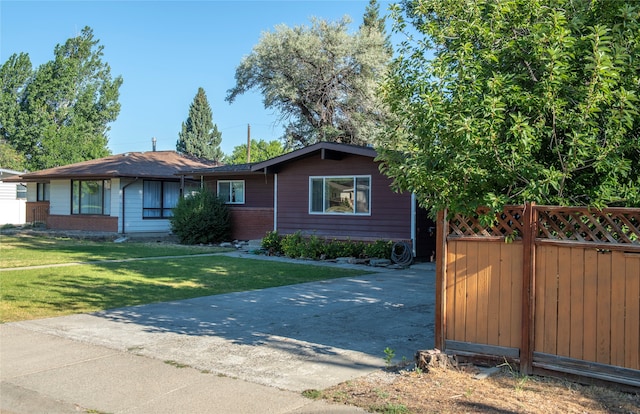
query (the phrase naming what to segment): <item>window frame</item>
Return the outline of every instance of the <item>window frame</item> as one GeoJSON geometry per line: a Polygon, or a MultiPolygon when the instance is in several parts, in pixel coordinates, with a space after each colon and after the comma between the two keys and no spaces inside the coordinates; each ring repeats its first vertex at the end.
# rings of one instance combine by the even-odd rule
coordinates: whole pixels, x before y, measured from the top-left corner
{"type": "Polygon", "coordinates": [[[40,182],[36,183],[36,201],[50,201],[50,183],[44,182],[40,182]]]}
{"type": "Polygon", "coordinates": [[[27,189],[27,185],[19,183],[21,184],[16,184],[16,200],[26,200],[27,198],[27,194],[28,190],[27,189]]]}
{"type": "Polygon", "coordinates": [[[326,175],[324,176],[309,176],[308,209],[308,214],[313,215],[350,216],[371,216],[372,206],[371,202],[372,198],[372,175],[326,175]],[[355,190],[355,198],[353,202],[353,212],[327,211],[326,204],[326,186],[327,180],[340,180],[351,179],[353,182],[353,189],[357,188],[358,179],[368,179],[368,193],[367,200],[368,212],[357,212],[358,196],[358,192],[355,190]],[[322,201],[323,211],[314,211],[313,207],[314,203],[313,184],[314,180],[319,180],[322,179],[322,193],[323,197],[322,201]]]}
{"type": "Polygon", "coordinates": [[[71,201],[70,205],[71,215],[80,215],[89,216],[93,215],[106,216],[111,216],[111,179],[91,180],[75,180],[71,179],[71,190],[70,195],[71,201]],[[96,212],[86,213],[82,212],[82,183],[89,183],[87,182],[101,183],[100,206],[100,212],[96,212]],[[77,212],[74,211],[74,203],[76,195],[76,191],[74,183],[78,183],[77,206],[77,212]],[[108,198],[104,196],[108,193],[109,194],[108,198]]]}
{"type": "Polygon", "coordinates": [[[222,200],[224,203],[230,205],[242,205],[246,203],[246,185],[245,180],[217,180],[216,187],[216,193],[217,197],[222,198],[220,194],[220,185],[221,183],[225,184],[229,184],[230,188],[229,189],[229,199],[222,200]],[[235,183],[242,183],[242,201],[232,201],[231,196],[233,192],[231,186],[235,183]]]}
{"type": "Polygon", "coordinates": [[[170,183],[178,186],[178,192],[176,200],[176,204],[182,196],[182,191],[179,181],[161,180],[143,180],[142,187],[142,220],[150,220],[169,219],[173,217],[172,210],[176,206],[170,207],[165,207],[165,184],[170,183]],[[148,196],[145,188],[145,183],[149,183],[147,182],[160,183],[160,207],[145,207],[145,198],[148,196]],[[145,213],[151,211],[159,211],[160,215],[158,216],[146,216],[145,213]]]}

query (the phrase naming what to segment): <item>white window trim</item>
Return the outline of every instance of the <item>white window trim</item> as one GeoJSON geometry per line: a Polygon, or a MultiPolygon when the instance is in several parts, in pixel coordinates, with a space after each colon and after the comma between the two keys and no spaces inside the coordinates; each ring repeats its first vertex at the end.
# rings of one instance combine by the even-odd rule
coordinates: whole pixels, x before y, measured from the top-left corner
{"type": "MultiPolygon", "coordinates": [[[[342,216],[371,216],[372,206],[371,202],[372,196],[372,175],[335,175],[333,176],[309,176],[308,193],[308,213],[311,215],[319,215],[342,216]],[[312,211],[312,181],[315,179],[323,179],[323,189],[324,191],[325,180],[330,179],[353,179],[355,188],[355,181],[359,178],[367,178],[369,181],[368,204],[369,207],[368,212],[364,213],[352,212],[353,213],[339,212],[320,212],[312,211]]],[[[325,193],[323,190],[323,199],[325,193]]],[[[324,198],[323,200],[323,206],[324,204],[324,198]]]]}
{"type": "Polygon", "coordinates": [[[224,200],[225,205],[226,204],[233,205],[240,205],[245,204],[247,195],[246,192],[246,187],[245,180],[218,180],[216,184],[217,196],[220,197],[220,184],[223,183],[242,183],[243,193],[243,201],[241,202],[236,202],[224,200]]]}

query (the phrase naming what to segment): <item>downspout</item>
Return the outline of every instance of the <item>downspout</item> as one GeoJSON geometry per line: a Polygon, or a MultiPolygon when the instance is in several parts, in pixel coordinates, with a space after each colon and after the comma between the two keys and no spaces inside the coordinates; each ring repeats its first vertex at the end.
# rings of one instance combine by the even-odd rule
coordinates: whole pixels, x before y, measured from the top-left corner
{"type": "Polygon", "coordinates": [[[136,177],[133,181],[129,183],[122,187],[122,234],[125,234],[125,205],[126,207],[125,199],[126,189],[129,185],[133,184],[138,181],[139,177],[136,177]]]}
{"type": "Polygon", "coordinates": [[[277,222],[278,210],[278,202],[277,204],[278,196],[278,175],[276,172],[274,175],[274,219],[273,217],[274,224],[274,228],[273,230],[277,232],[278,226],[277,222]]]}
{"type": "Polygon", "coordinates": [[[417,251],[416,245],[417,241],[416,233],[416,197],[415,193],[411,193],[411,236],[413,256],[415,259],[417,251]]]}

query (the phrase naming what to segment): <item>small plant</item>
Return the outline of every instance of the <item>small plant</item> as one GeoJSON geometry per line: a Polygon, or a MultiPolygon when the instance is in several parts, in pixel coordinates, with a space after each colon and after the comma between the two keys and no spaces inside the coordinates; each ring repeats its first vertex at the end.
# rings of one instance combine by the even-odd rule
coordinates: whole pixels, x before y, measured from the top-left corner
{"type": "Polygon", "coordinates": [[[525,384],[529,381],[529,376],[521,374],[520,372],[513,368],[509,362],[505,358],[505,362],[497,366],[500,367],[507,367],[509,373],[514,379],[516,383],[514,387],[516,391],[523,391],[525,384]]]}
{"type": "Polygon", "coordinates": [[[399,404],[387,403],[386,405],[379,407],[372,407],[375,411],[380,412],[384,414],[406,414],[410,413],[409,409],[404,405],[403,404],[399,404]]]}
{"type": "Polygon", "coordinates": [[[395,351],[389,347],[386,347],[383,352],[384,352],[385,355],[384,360],[387,367],[390,367],[392,363],[392,361],[395,356],[395,351]]]}
{"type": "Polygon", "coordinates": [[[385,399],[389,397],[389,393],[385,391],[378,388],[377,388],[373,390],[379,398],[385,399]]]}
{"type": "Polygon", "coordinates": [[[331,394],[331,399],[336,402],[340,402],[344,403],[349,401],[351,399],[350,398],[349,394],[344,391],[336,391],[331,394]]]}
{"type": "Polygon", "coordinates": [[[282,238],[277,231],[271,231],[266,234],[261,243],[261,247],[267,251],[269,255],[277,255],[282,253],[282,249],[281,242],[282,238]]]}
{"type": "Polygon", "coordinates": [[[393,242],[384,240],[378,240],[373,243],[369,243],[364,245],[364,255],[369,258],[375,258],[390,259],[393,246],[393,242]]]}
{"type": "Polygon", "coordinates": [[[318,259],[325,254],[326,249],[325,248],[326,244],[324,240],[317,236],[313,235],[307,239],[305,243],[303,255],[305,257],[314,259],[318,259]]]}
{"type": "Polygon", "coordinates": [[[165,363],[165,364],[173,366],[177,368],[185,368],[189,367],[188,365],[180,363],[176,361],[171,360],[167,360],[163,362],[165,363]]]}
{"type": "Polygon", "coordinates": [[[282,251],[285,256],[293,258],[298,258],[303,257],[304,249],[304,239],[300,231],[295,233],[286,235],[282,238],[281,243],[282,251]]]}
{"type": "Polygon", "coordinates": [[[322,397],[322,393],[320,390],[312,389],[307,389],[309,390],[304,390],[302,393],[303,396],[310,399],[318,399],[322,397]]]}

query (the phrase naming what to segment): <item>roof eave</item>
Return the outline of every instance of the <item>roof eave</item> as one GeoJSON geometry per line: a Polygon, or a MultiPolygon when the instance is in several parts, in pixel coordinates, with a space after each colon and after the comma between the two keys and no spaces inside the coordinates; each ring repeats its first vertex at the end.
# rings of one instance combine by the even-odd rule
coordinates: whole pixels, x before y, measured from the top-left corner
{"type": "Polygon", "coordinates": [[[320,142],[304,148],[267,160],[263,162],[257,163],[252,166],[252,171],[268,171],[269,168],[307,156],[319,151],[323,151],[328,150],[347,154],[364,156],[374,158],[377,156],[377,152],[372,147],[359,147],[351,145],[329,142],[320,142]]]}

